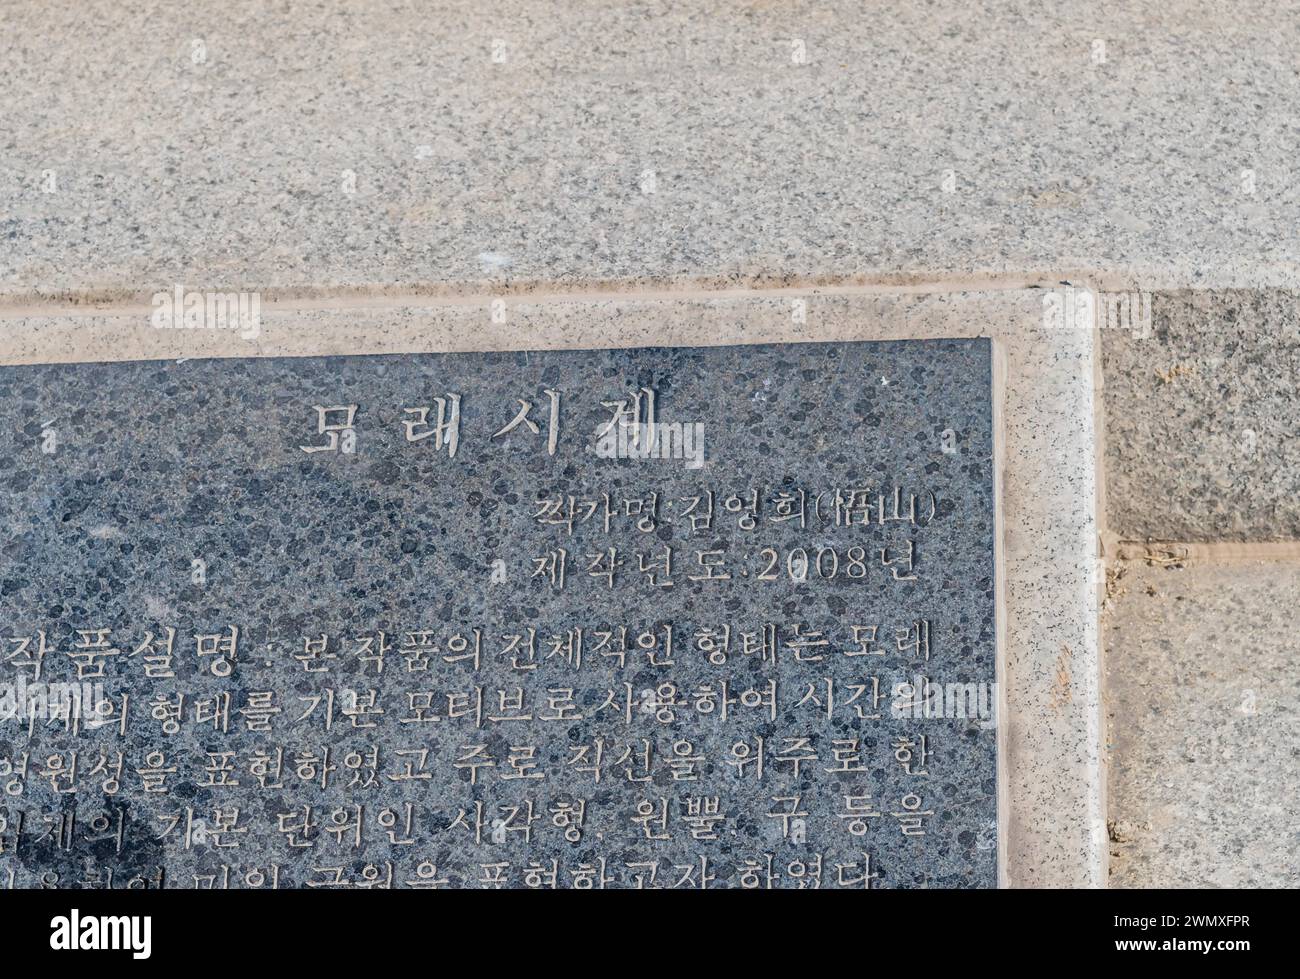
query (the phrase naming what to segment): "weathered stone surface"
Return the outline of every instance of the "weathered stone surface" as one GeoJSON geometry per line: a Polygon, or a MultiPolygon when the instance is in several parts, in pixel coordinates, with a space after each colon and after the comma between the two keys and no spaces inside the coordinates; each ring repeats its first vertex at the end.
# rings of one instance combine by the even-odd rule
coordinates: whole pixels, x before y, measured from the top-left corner
{"type": "MultiPolygon", "coordinates": [[[[90,364],[0,369],[5,475],[0,617],[6,637],[46,635],[45,681],[75,679],[77,629],[110,629],[103,694],[128,700],[128,718],[72,733],[41,722],[30,739],[11,720],[0,731],[7,759],[31,752],[22,794],[6,802],[10,826],[60,812],[77,815],[66,848],[29,840],[5,860],[23,886],[55,873],[67,885],[113,869],[119,881],[165,869],[172,886],[192,886],[195,874],[278,870],[282,886],[387,876],[400,885],[428,872],[459,886],[479,886],[500,862],[510,885],[527,885],[526,866],[557,863],[561,887],[602,866],[613,884],[635,883],[643,861],[661,859],[659,886],[707,868],[716,885],[797,884],[821,854],[824,884],[852,879],[869,851],[875,886],[991,886],[997,881],[996,736],[981,719],[893,717],[894,686],[924,675],[939,684],[995,681],[992,353],[987,339],[712,348],[90,364]],[[653,389],[658,422],[702,422],[705,465],[693,470],[683,459],[604,459],[589,448],[615,403],[653,389]],[[408,442],[404,409],[461,394],[456,457],[432,438],[408,442]],[[846,525],[834,499],[857,487],[885,491],[884,519],[846,525]],[[303,452],[332,440],[316,431],[316,406],[358,406],[335,451],[303,452]],[[227,676],[222,655],[198,656],[195,634],[219,634],[237,625],[240,652],[227,676]],[[718,840],[691,838],[693,801],[719,799],[718,840]],[[312,847],[293,851],[277,823],[312,806],[312,847]],[[284,747],[283,787],[261,789],[249,761],[284,747]],[[174,678],[146,676],[145,665],[169,627],[175,628],[174,678]],[[60,793],[47,758],[78,751],[77,794],[60,793]],[[860,739],[864,772],[834,775],[836,740],[860,739]],[[209,755],[231,750],[238,788],[206,785],[209,755]],[[484,694],[482,721],[450,718],[447,694],[484,694]],[[551,808],[586,799],[584,829],[567,840],[551,808]],[[732,752],[763,739],[764,772],[738,776],[732,752]],[[909,775],[895,739],[924,736],[932,755],[909,775]],[[247,730],[257,692],[275,695],[272,733],[247,730]],[[871,796],[865,836],[849,833],[845,795],[871,796]],[[698,642],[701,630],[731,626],[730,652],[710,658],[698,642]],[[430,631],[428,670],[409,672],[409,634],[430,631]],[[544,721],[548,697],[570,688],[576,719],[544,721]],[[169,734],[155,697],[185,695],[179,730],[169,734]],[[451,661],[453,636],[478,631],[481,659],[451,661]],[[513,713],[498,695],[522,689],[534,721],[487,720],[513,713]],[[689,499],[715,492],[712,526],[691,526],[689,499]],[[360,654],[360,638],[391,641],[382,674],[360,654]],[[111,792],[93,762],[121,751],[126,763],[111,792]],[[584,500],[571,531],[538,506],[584,500]],[[721,552],[730,580],[692,581],[708,573],[697,552],[721,552]],[[531,745],[542,779],[503,779],[531,745]],[[916,522],[892,520],[894,487],[916,498],[916,522]],[[920,621],[930,622],[929,657],[898,640],[920,621]],[[323,764],[299,775],[296,755],[328,751],[333,769],[322,788],[323,764]],[[806,493],[807,520],[783,520],[777,499],[806,493]],[[246,834],[218,834],[214,811],[237,809],[246,834]],[[158,793],[141,791],[146,767],[177,768],[158,793]],[[856,657],[852,626],[879,626],[871,653],[856,657]],[[651,840],[636,821],[641,803],[672,838],[651,840]],[[816,752],[795,777],[791,739],[804,737],[816,752]],[[361,806],[361,842],[330,825],[361,806]],[[426,691],[438,722],[406,724],[426,691]],[[613,548],[620,563],[611,584],[592,560],[613,548]],[[560,395],[554,455],[548,451],[550,391],[560,395]],[[230,694],[229,725],[198,719],[230,694]],[[723,692],[733,699],[726,724],[703,691],[723,692]],[[745,703],[775,681],[778,710],[745,703]],[[738,502],[756,490],[760,510],[751,530],[738,502]],[[796,652],[794,625],[829,642],[796,652]],[[326,634],[328,659],[307,662],[308,642],[326,634]],[[914,800],[925,836],[900,831],[914,800]],[[521,405],[530,401],[529,421],[496,438],[521,405]],[[564,550],[564,585],[542,568],[564,550]],[[651,566],[671,547],[674,565],[651,580],[651,566]],[[647,782],[634,780],[647,742],[652,749],[647,782]],[[120,854],[110,841],[119,813],[126,822],[120,854]],[[775,655],[763,656],[763,625],[772,624],[775,655]],[[915,542],[914,581],[898,559],[915,542]],[[393,781],[409,765],[430,780],[393,781]],[[583,629],[581,664],[566,641],[583,629]],[[755,653],[744,653],[742,632],[759,634],[755,653]],[[363,714],[373,689],[384,715],[363,714]],[[884,699],[869,708],[873,675],[884,699]],[[532,802],[531,841],[520,831],[532,802]]],[[[6,680],[25,672],[7,643],[6,680]]]]}
{"type": "Polygon", "coordinates": [[[1290,563],[1237,563],[1168,569],[1129,563],[1113,587],[1115,606],[1105,625],[1110,755],[1111,884],[1122,887],[1294,887],[1300,876],[1300,811],[1297,772],[1300,744],[1297,704],[1300,690],[1294,667],[1300,648],[1295,631],[1295,597],[1300,591],[1300,568],[1290,563]]]}
{"type": "Polygon", "coordinates": [[[1160,292],[1151,297],[1151,336],[1128,330],[1102,330],[1109,528],[1124,538],[1185,541],[1294,539],[1300,536],[1300,441],[1294,436],[1300,415],[1295,394],[1300,365],[1300,294],[1291,291],[1160,292]]]}

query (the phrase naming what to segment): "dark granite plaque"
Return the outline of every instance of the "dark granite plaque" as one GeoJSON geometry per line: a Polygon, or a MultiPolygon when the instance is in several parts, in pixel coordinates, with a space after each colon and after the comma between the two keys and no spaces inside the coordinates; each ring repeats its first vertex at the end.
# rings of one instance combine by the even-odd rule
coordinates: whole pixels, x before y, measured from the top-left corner
{"type": "Polygon", "coordinates": [[[223,887],[993,887],[997,880],[994,510],[991,351],[985,340],[706,348],[128,363],[0,369],[0,441],[5,457],[0,535],[0,886],[223,887]]]}

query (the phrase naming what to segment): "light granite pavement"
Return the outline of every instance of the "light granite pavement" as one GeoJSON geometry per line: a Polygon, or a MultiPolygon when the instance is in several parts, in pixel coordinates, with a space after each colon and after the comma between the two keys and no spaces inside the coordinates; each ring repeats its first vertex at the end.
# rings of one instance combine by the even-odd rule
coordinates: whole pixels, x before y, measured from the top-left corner
{"type": "Polygon", "coordinates": [[[850,3],[646,3],[335,0],[269,7],[258,0],[179,4],[150,0],[8,1],[0,11],[0,63],[5,64],[0,129],[0,294],[24,300],[34,295],[144,295],[178,281],[196,288],[427,290],[458,284],[801,280],[1047,280],[1081,272],[1149,287],[1296,283],[1300,198],[1293,178],[1300,96],[1300,14],[1291,4],[1244,2],[868,4],[850,3]]]}

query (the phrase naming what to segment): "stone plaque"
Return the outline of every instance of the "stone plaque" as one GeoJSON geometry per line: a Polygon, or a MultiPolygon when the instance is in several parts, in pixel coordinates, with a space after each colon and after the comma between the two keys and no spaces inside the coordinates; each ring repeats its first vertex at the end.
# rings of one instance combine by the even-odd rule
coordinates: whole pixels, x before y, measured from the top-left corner
{"type": "Polygon", "coordinates": [[[156,362],[0,368],[0,445],[4,453],[0,563],[0,886],[225,888],[988,887],[998,883],[993,382],[989,340],[948,340],[737,347],[156,362]]]}

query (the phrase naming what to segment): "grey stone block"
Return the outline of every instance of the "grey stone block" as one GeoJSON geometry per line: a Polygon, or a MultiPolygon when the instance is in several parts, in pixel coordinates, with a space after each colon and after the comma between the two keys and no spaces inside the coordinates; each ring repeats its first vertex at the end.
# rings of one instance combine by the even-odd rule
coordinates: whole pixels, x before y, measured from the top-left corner
{"type": "Polygon", "coordinates": [[[1278,290],[1160,292],[1151,297],[1151,336],[1125,330],[1102,329],[1108,529],[1126,539],[1205,540],[1276,540],[1300,538],[1300,402],[1295,395],[1300,378],[1300,294],[1278,290]]]}
{"type": "Polygon", "coordinates": [[[45,683],[96,680],[122,715],[72,731],[57,719],[0,723],[4,758],[29,752],[35,766],[20,798],[3,801],[8,827],[63,811],[79,821],[67,843],[22,839],[15,855],[20,885],[33,886],[55,873],[66,887],[106,873],[148,880],[161,867],[173,887],[276,867],[280,886],[416,880],[422,864],[453,886],[483,887],[491,865],[512,888],[557,871],[560,887],[594,867],[615,886],[681,881],[718,886],[863,886],[996,886],[998,873],[992,346],[988,338],[872,343],[64,365],[0,369],[0,421],[5,456],[0,619],[13,636],[46,637],[45,683]],[[682,448],[682,426],[697,426],[698,454],[649,459],[602,441],[600,431],[640,391],[636,421],[654,425],[658,445],[682,448]],[[408,409],[455,393],[457,421],[443,438],[408,409]],[[937,707],[905,692],[923,676],[940,690],[937,707]],[[174,627],[166,676],[148,669],[174,627]],[[284,768],[263,779],[257,759],[282,753],[284,768]],[[123,831],[84,835],[97,818],[123,831]],[[310,809],[316,822],[285,831],[310,809]],[[561,824],[557,806],[583,812],[561,824]]]}

